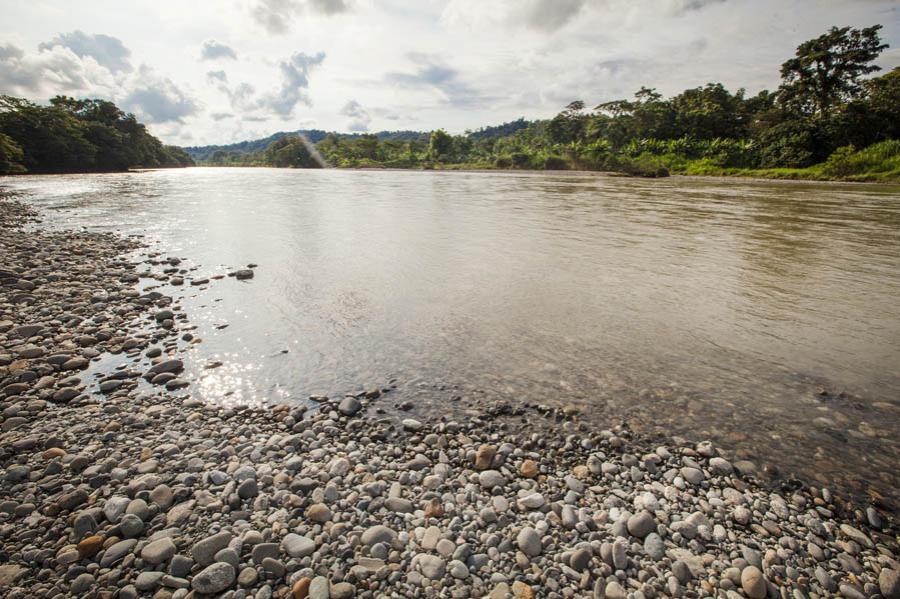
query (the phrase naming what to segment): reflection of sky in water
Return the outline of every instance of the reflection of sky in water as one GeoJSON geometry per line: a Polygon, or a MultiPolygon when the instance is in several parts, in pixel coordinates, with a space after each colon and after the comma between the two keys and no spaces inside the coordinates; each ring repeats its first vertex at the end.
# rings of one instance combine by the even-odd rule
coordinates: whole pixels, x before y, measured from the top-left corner
{"type": "Polygon", "coordinates": [[[860,467],[884,470],[897,453],[900,384],[900,204],[897,187],[670,180],[654,181],[513,173],[318,172],[257,169],[190,169],[123,175],[17,177],[0,184],[34,193],[35,203],[49,211],[50,226],[97,228],[147,236],[154,250],[182,258],[187,278],[223,274],[252,262],[260,264],[252,281],[213,280],[205,291],[189,285],[159,288],[176,296],[203,342],[191,346],[193,391],[206,399],[228,403],[298,401],[312,394],[339,394],[377,387],[397,378],[399,398],[412,398],[417,407],[451,408],[453,398],[512,398],[537,403],[585,405],[599,418],[638,415],[673,432],[688,430],[717,438],[765,430],[764,448],[813,457],[829,446],[859,452],[860,467]],[[819,401],[814,394],[822,387],[861,397],[863,409],[819,401]],[[823,415],[837,423],[836,431],[817,428],[810,421],[823,415]],[[871,424],[880,436],[875,439],[856,437],[871,424]]]}

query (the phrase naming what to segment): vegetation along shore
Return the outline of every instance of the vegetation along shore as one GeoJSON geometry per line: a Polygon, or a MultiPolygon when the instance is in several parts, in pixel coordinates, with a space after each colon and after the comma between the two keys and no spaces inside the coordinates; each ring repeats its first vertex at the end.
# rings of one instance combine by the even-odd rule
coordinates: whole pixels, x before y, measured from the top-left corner
{"type": "Polygon", "coordinates": [[[0,198],[0,307],[7,318],[0,323],[0,590],[6,598],[84,596],[129,598],[250,597],[581,597],[610,598],[671,596],[900,598],[900,566],[894,515],[885,505],[853,505],[829,489],[793,484],[772,488],[757,480],[755,463],[729,460],[709,442],[642,437],[621,426],[601,430],[581,422],[576,411],[488,410],[463,422],[437,417],[422,420],[392,416],[390,386],[339,398],[316,397],[309,405],[256,408],[207,404],[192,398],[183,349],[198,340],[173,288],[199,293],[241,278],[252,284],[253,269],[235,269],[233,278],[210,279],[182,267],[179,257],[143,246],[142,240],[105,233],[43,230],[29,205],[0,198]],[[111,354],[121,363],[104,372],[96,364],[111,354]]]}
{"type": "Polygon", "coordinates": [[[312,130],[277,133],[267,138],[228,145],[185,147],[164,146],[135,120],[108,101],[55,97],[47,107],[5,96],[0,104],[0,174],[28,172],[78,172],[123,170],[130,167],[219,166],[457,169],[595,170],[650,177],[678,174],[821,180],[898,182],[900,173],[900,66],[878,77],[874,62],[887,47],[879,37],[880,25],[864,28],[836,27],[798,47],[795,55],[781,65],[782,84],[777,90],[748,95],[744,88],[733,92],[720,83],[711,83],[665,98],[654,89],[643,87],[630,99],[605,102],[588,111],[586,102],[574,101],[552,119],[530,121],[522,119],[453,136],[442,130],[343,134],[312,130]]]}

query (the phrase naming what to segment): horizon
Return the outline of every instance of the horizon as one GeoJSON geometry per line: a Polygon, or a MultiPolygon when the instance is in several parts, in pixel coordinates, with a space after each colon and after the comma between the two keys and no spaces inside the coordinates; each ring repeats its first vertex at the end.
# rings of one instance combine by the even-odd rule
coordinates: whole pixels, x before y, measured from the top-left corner
{"type": "Polygon", "coordinates": [[[668,96],[715,81],[750,94],[778,88],[780,63],[792,56],[797,45],[833,26],[883,24],[882,37],[891,46],[876,62],[884,72],[900,64],[900,20],[895,3],[882,0],[850,1],[651,0],[635,7],[621,1],[530,0],[524,5],[504,1],[490,6],[468,0],[433,1],[405,8],[399,2],[367,0],[253,0],[229,2],[213,14],[201,7],[139,2],[124,13],[106,0],[86,3],[76,11],[59,1],[37,2],[10,7],[0,40],[0,92],[43,103],[56,94],[109,99],[147,124],[149,131],[165,142],[181,146],[227,145],[297,130],[314,129],[344,133],[443,129],[453,134],[513,121],[550,118],[575,99],[590,105],[631,96],[643,84],[668,96]]]}

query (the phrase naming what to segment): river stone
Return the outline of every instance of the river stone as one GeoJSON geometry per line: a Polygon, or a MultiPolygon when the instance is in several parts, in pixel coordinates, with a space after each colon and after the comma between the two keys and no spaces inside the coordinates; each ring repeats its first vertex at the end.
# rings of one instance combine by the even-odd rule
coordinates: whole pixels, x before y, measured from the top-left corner
{"type": "Polygon", "coordinates": [[[711,471],[716,474],[726,476],[730,476],[733,472],[733,467],[730,462],[720,457],[714,457],[709,459],[709,466],[711,471]]]}
{"type": "Polygon", "coordinates": [[[140,591],[148,591],[158,586],[163,576],[165,576],[165,572],[153,571],[140,572],[134,582],[135,588],[140,591]]]}
{"type": "Polygon", "coordinates": [[[206,538],[194,544],[191,549],[191,555],[195,562],[202,566],[206,566],[213,563],[215,554],[220,550],[228,546],[233,537],[230,532],[224,531],[206,538]]]}
{"type": "Polygon", "coordinates": [[[644,510],[630,517],[627,522],[627,528],[629,533],[634,536],[639,538],[643,538],[656,529],[656,523],[654,518],[648,511],[644,510]]]}
{"type": "Polygon", "coordinates": [[[330,599],[350,599],[355,594],[355,587],[351,584],[347,582],[340,582],[331,586],[330,593],[330,599]]]}
{"type": "Polygon", "coordinates": [[[370,547],[379,543],[392,544],[397,537],[397,533],[385,526],[381,525],[376,525],[367,529],[361,536],[361,543],[370,547]]]}
{"type": "Polygon", "coordinates": [[[610,581],[606,585],[603,596],[607,599],[626,599],[626,593],[624,588],[618,582],[614,581],[610,581]]]}
{"type": "MultiPolygon", "coordinates": [[[[82,573],[76,577],[69,588],[70,595],[76,596],[83,595],[87,593],[95,583],[95,577],[89,573],[82,573]]],[[[1,582],[0,586],[2,586],[1,582]]]]}
{"type": "Polygon", "coordinates": [[[539,535],[533,527],[524,527],[518,534],[516,538],[516,543],[519,549],[528,557],[534,557],[538,555],[542,552],[542,543],[539,535]]]}
{"type": "Polygon", "coordinates": [[[332,517],[332,511],[323,503],[316,503],[309,507],[306,513],[306,517],[314,522],[323,523],[330,521],[332,517]]]}
{"type": "Polygon", "coordinates": [[[499,486],[503,486],[506,482],[505,477],[498,470],[484,470],[479,475],[479,483],[484,489],[489,490],[499,486]]]}
{"type": "Polygon", "coordinates": [[[571,568],[578,572],[581,572],[585,570],[589,567],[593,553],[590,548],[583,547],[574,551],[569,559],[569,564],[571,568]]]}
{"type": "Polygon", "coordinates": [[[177,549],[170,537],[164,537],[145,545],[141,552],[141,558],[146,562],[152,565],[156,565],[166,562],[174,556],[177,549]]]}
{"type": "Polygon", "coordinates": [[[882,568],[878,580],[879,588],[881,593],[885,599],[900,599],[900,573],[896,570],[888,568],[882,568]]]}
{"type": "Polygon", "coordinates": [[[661,560],[665,554],[665,546],[661,537],[656,532],[652,532],[645,537],[643,546],[644,548],[644,552],[653,559],[657,561],[661,560]]]}
{"type": "Polygon", "coordinates": [[[437,556],[425,554],[418,554],[415,559],[418,561],[419,568],[422,574],[427,578],[433,580],[440,579],[444,575],[446,568],[446,564],[444,560],[437,556]]]}
{"type": "Polygon", "coordinates": [[[328,579],[322,576],[317,576],[310,581],[309,589],[309,593],[308,595],[309,599],[330,599],[330,591],[328,579]]]}
{"type": "Polygon", "coordinates": [[[482,444],[476,452],[474,465],[477,470],[486,470],[490,468],[493,462],[493,460],[496,454],[496,447],[486,444],[482,444]]]}
{"type": "Polygon", "coordinates": [[[289,533],[282,541],[282,549],[290,556],[296,558],[303,558],[313,553],[316,549],[316,545],[314,541],[306,537],[293,533],[289,533]]]}
{"type": "Polygon", "coordinates": [[[194,576],[191,582],[192,588],[199,593],[209,594],[218,593],[226,589],[234,583],[236,575],[234,567],[230,564],[223,562],[219,562],[208,566],[198,574],[194,576]]]}
{"type": "Polygon", "coordinates": [[[704,475],[702,471],[696,468],[690,467],[683,467],[680,471],[682,478],[689,483],[696,486],[700,484],[704,479],[704,475]]]}
{"type": "Polygon", "coordinates": [[[747,566],[742,570],[740,579],[742,588],[750,599],[765,599],[767,595],[767,583],[761,571],[756,566],[747,566]]]}
{"type": "Polygon", "coordinates": [[[100,561],[100,568],[107,568],[121,561],[125,556],[133,550],[137,543],[137,539],[126,539],[118,542],[106,549],[100,561]]]}
{"type": "Polygon", "coordinates": [[[116,495],[109,498],[103,506],[103,515],[110,524],[117,524],[124,514],[131,500],[120,495],[116,495]]]}
{"type": "Polygon", "coordinates": [[[362,406],[358,399],[352,396],[347,396],[338,404],[338,411],[345,416],[352,416],[358,413],[362,408],[362,406]]]}

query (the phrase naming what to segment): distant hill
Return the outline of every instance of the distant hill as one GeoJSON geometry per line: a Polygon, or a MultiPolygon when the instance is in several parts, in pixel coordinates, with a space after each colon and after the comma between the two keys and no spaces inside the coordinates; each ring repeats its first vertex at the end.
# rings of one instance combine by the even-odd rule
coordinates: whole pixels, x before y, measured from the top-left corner
{"type": "MultiPolygon", "coordinates": [[[[250,154],[264,150],[273,142],[283,137],[301,134],[315,144],[324,139],[330,133],[323,130],[312,129],[282,132],[278,132],[264,138],[223,145],[191,146],[182,149],[196,161],[205,161],[217,151],[232,152],[244,154],[250,154]]],[[[477,130],[466,132],[466,136],[474,140],[504,137],[528,126],[533,122],[521,118],[517,120],[494,126],[483,127],[477,130]]],[[[427,143],[431,132],[404,130],[397,131],[383,131],[372,133],[380,140],[419,141],[427,143]]],[[[337,137],[345,139],[354,139],[366,134],[358,133],[334,133],[337,137]]]]}
{"type": "Polygon", "coordinates": [[[466,134],[470,139],[477,140],[504,137],[512,134],[519,130],[524,129],[533,123],[524,119],[524,117],[520,117],[519,119],[498,125],[494,126],[483,127],[474,131],[467,131],[466,134]]]}
{"type": "MultiPolygon", "coordinates": [[[[182,149],[196,161],[205,161],[214,153],[218,151],[245,153],[253,153],[264,150],[273,142],[284,137],[302,134],[314,144],[324,139],[329,133],[323,130],[313,129],[282,132],[278,132],[264,138],[239,142],[225,145],[189,146],[182,149]]],[[[381,140],[395,140],[408,141],[412,140],[427,141],[430,133],[405,130],[403,131],[381,131],[373,134],[381,140]]],[[[360,137],[364,134],[356,133],[334,133],[337,137],[351,139],[360,137]]]]}

